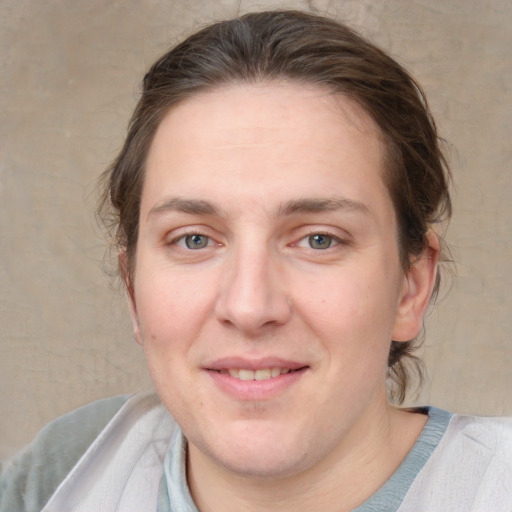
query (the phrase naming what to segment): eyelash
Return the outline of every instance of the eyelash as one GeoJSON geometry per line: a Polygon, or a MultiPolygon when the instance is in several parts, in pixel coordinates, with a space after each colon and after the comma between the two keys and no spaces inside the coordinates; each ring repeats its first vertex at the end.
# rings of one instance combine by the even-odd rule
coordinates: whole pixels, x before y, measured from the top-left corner
{"type": "Polygon", "coordinates": [[[325,251],[332,248],[345,243],[343,240],[336,236],[327,232],[317,231],[312,231],[298,241],[293,245],[297,246],[302,247],[316,251],[325,251]],[[311,246],[312,239],[316,237],[323,237],[329,240],[329,244],[327,247],[317,248],[311,246]],[[300,245],[304,241],[308,245],[306,246],[300,245]]]}
{"type": "MultiPolygon", "coordinates": [[[[318,231],[313,230],[304,236],[303,236],[291,246],[301,247],[315,251],[325,251],[339,245],[345,245],[348,243],[340,238],[328,232],[318,231]],[[329,243],[327,247],[312,247],[311,244],[314,238],[315,237],[322,237],[328,240],[329,243]]],[[[176,246],[185,251],[198,251],[216,245],[220,245],[211,237],[198,230],[194,230],[180,235],[171,240],[169,244],[170,245],[176,246]],[[206,240],[206,245],[198,247],[191,247],[187,244],[187,240],[193,237],[201,237],[206,240]]]]}
{"type": "Polygon", "coordinates": [[[210,237],[201,232],[197,231],[193,231],[181,235],[175,238],[171,241],[170,245],[174,245],[184,250],[196,251],[202,249],[215,245],[214,240],[210,237]],[[191,247],[187,244],[187,240],[193,237],[201,237],[207,240],[207,245],[200,247],[191,247]]]}

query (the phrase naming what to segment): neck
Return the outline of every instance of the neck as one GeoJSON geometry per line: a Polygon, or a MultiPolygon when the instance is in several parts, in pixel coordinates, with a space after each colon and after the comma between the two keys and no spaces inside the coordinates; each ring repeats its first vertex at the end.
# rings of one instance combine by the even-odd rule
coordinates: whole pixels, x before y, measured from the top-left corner
{"type": "MultiPolygon", "coordinates": [[[[257,477],[238,474],[219,466],[193,446],[189,445],[188,480],[192,496],[201,512],[212,512],[220,510],[227,512],[256,512],[272,510],[282,512],[317,509],[327,512],[340,512],[353,510],[378,490],[399,466],[416,441],[426,421],[426,416],[398,410],[386,404],[385,412],[380,422],[359,422],[330,454],[315,465],[302,472],[285,476],[257,477]]],[[[374,411],[370,417],[375,418],[374,411]]]]}

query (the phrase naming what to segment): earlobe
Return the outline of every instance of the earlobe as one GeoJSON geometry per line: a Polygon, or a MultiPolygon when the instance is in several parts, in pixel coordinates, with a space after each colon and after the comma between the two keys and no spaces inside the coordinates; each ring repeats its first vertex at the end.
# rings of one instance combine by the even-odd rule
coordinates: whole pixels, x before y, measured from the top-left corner
{"type": "Polygon", "coordinates": [[[423,322],[423,318],[428,307],[437,276],[437,266],[440,250],[440,245],[438,237],[432,230],[427,233],[427,246],[419,257],[413,261],[409,270],[405,276],[402,290],[399,299],[397,315],[393,332],[393,340],[398,341],[409,341],[415,338],[420,332],[423,322]]]}
{"type": "Polygon", "coordinates": [[[125,292],[133,329],[134,336],[138,344],[142,345],[142,339],[139,321],[136,304],[133,283],[130,275],[127,255],[125,250],[120,250],[118,257],[119,267],[124,286],[125,292]]]}

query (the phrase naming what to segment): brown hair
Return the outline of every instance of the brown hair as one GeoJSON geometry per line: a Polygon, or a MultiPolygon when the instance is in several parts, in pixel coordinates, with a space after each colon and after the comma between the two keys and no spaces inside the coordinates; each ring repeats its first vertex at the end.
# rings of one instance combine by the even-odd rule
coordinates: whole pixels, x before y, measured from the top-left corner
{"type": "MultiPolygon", "coordinates": [[[[230,83],[255,83],[282,79],[318,85],[352,98],[370,115],[381,129],[386,149],[384,178],[396,210],[401,262],[404,269],[409,269],[412,257],[419,255],[426,246],[426,234],[430,226],[452,213],[448,187],[449,171],[441,150],[435,124],[420,86],[395,60],[346,26],[331,19],[297,11],[271,11],[248,14],[232,20],[216,23],[197,32],[160,58],[144,76],[142,94],[130,123],[127,137],[120,154],[104,174],[104,192],[99,209],[100,215],[114,234],[117,247],[127,252],[128,276],[133,275],[139,222],[139,209],[144,177],[144,166],[155,133],[163,117],[174,105],[199,92],[230,83]]],[[[413,340],[407,342],[391,342],[388,364],[392,382],[391,395],[398,403],[403,401],[411,370],[421,370],[420,362],[412,353],[418,343],[413,340]]]]}

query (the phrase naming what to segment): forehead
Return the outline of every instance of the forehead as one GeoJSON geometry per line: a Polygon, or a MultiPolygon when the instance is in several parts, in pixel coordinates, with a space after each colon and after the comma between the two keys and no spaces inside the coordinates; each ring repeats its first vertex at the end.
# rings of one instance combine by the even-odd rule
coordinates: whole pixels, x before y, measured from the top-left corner
{"type": "Polygon", "coordinates": [[[224,194],[229,195],[230,187],[239,187],[238,192],[254,201],[266,202],[288,190],[298,196],[331,197],[333,182],[339,183],[344,196],[363,196],[370,182],[387,196],[382,177],[384,149],[378,127],[358,104],[346,97],[331,92],[321,87],[294,83],[266,83],[233,85],[198,94],[177,105],[167,113],[157,131],[148,156],[146,181],[142,201],[142,210],[153,207],[156,196],[163,194],[162,182],[173,183],[181,188],[174,193],[188,197],[224,194]],[[224,187],[211,186],[220,180],[224,187]],[[147,204],[148,195],[153,203],[147,204]]]}
{"type": "Polygon", "coordinates": [[[194,95],[182,101],[169,110],[157,130],[157,134],[171,125],[180,123],[180,132],[191,138],[191,142],[201,142],[207,131],[214,141],[216,133],[224,137],[226,130],[230,130],[234,142],[253,142],[257,131],[248,132],[249,122],[257,129],[259,125],[262,142],[274,131],[288,129],[298,137],[302,134],[300,129],[307,128],[307,138],[313,138],[317,127],[321,125],[332,129],[332,125],[349,125],[363,134],[382,141],[381,131],[373,120],[357,102],[346,96],[339,93],[335,93],[323,86],[304,83],[283,81],[251,84],[227,84],[194,95]],[[307,123],[296,123],[301,116],[307,123]],[[218,131],[219,127],[225,131],[221,135],[218,131]],[[244,140],[244,136],[250,136],[250,140],[244,140]],[[197,129],[199,123],[202,129],[197,129]]]}

